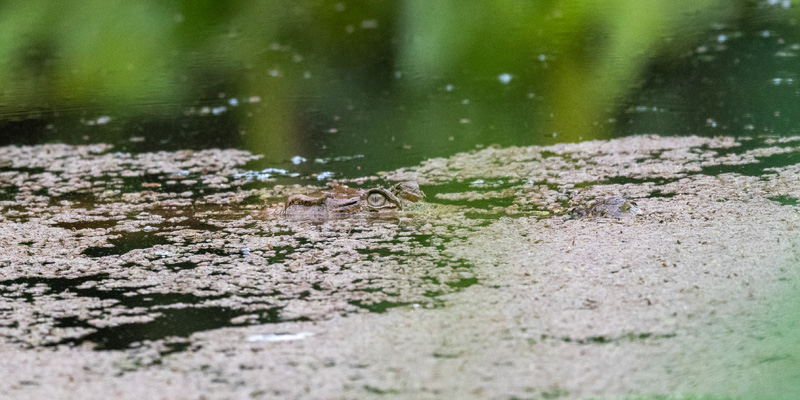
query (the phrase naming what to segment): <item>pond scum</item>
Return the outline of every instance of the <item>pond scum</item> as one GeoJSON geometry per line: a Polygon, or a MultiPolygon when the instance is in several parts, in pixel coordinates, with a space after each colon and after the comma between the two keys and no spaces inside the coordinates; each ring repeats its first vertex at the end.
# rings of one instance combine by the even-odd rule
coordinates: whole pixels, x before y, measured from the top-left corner
{"type": "MultiPolygon", "coordinates": [[[[738,396],[750,389],[711,378],[674,361],[676,356],[698,357],[700,347],[721,374],[741,359],[718,356],[716,343],[730,344],[759,333],[741,333],[774,308],[779,294],[796,284],[797,241],[800,137],[661,137],[653,135],[541,147],[487,148],[347,182],[365,187],[415,179],[428,195],[426,203],[381,219],[362,215],[313,221],[284,218],[265,212],[291,194],[314,191],[307,178],[259,181],[245,168],[254,155],[235,149],[128,154],[107,145],[72,146],[56,144],[0,147],[0,342],[10,359],[22,361],[40,352],[81,365],[110,362],[107,385],[124,385],[110,377],[154,368],[167,376],[165,363],[191,374],[206,374],[209,361],[195,363],[192,357],[247,357],[239,352],[221,352],[225,344],[241,347],[267,344],[244,340],[250,333],[307,331],[303,354],[325,354],[308,362],[336,382],[337,368],[360,371],[359,385],[319,385],[308,389],[312,395],[363,396],[385,391],[414,397],[435,387],[449,397],[476,389],[445,376],[429,382],[432,365],[461,365],[465,375],[489,373],[478,366],[493,361],[492,379],[478,379],[489,393],[512,397],[555,392],[561,396],[655,394],[677,390],[738,396]],[[330,345],[314,340],[328,330],[333,341],[367,340],[360,329],[374,330],[399,343],[414,343],[403,364],[396,365],[380,351],[367,351],[354,363],[348,345],[330,345]],[[568,210],[611,196],[634,200],[642,212],[622,218],[593,215],[578,218],[568,210]],[[580,362],[588,367],[570,377],[563,376],[580,362]],[[598,375],[608,361],[625,362],[598,375]],[[660,355],[664,361],[651,363],[642,360],[660,355]],[[430,386],[408,386],[416,378],[430,386]],[[671,343],[669,352],[657,343],[671,343]],[[579,347],[584,355],[572,360],[579,347]]],[[[253,393],[298,393],[305,375],[286,365],[289,348],[275,348],[270,360],[246,358],[254,369],[288,367],[287,377],[258,383],[257,379],[209,385],[234,392],[242,385],[253,393]]],[[[45,372],[41,381],[56,380],[34,390],[13,380],[0,386],[2,396],[58,387],[60,381],[45,372]]],[[[242,373],[225,363],[215,373],[224,377],[242,373]]],[[[799,354],[778,351],[777,360],[791,360],[799,354]]],[[[744,367],[731,375],[752,373],[744,367]]]]}

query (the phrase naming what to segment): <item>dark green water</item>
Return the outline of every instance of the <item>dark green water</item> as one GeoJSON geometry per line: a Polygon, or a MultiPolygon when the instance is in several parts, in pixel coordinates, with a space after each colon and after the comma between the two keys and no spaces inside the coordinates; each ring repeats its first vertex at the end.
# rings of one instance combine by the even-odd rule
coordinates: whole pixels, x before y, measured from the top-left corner
{"type": "Polygon", "coordinates": [[[779,2],[701,1],[655,10],[636,4],[497,1],[489,4],[452,2],[305,2],[289,6],[271,2],[224,3],[207,2],[165,6],[153,1],[125,7],[129,17],[122,24],[117,13],[92,12],[89,18],[79,12],[85,5],[50,7],[35,3],[8,8],[10,36],[0,48],[5,64],[0,64],[5,90],[0,103],[0,145],[52,142],[81,143],[110,142],[124,152],[236,147],[267,156],[249,166],[255,171],[271,167],[307,175],[331,171],[333,177],[361,176],[488,145],[531,145],[648,133],[667,135],[796,135],[799,123],[797,79],[800,30],[796,25],[796,9],[779,2]],[[73,29],[24,24],[22,16],[50,19],[57,16],[73,29]]]}

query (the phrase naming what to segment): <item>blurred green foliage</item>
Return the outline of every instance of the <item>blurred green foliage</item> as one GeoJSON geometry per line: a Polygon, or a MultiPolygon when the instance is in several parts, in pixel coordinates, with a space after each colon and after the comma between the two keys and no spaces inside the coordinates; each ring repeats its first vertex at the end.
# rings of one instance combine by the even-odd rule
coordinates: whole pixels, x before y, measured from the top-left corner
{"type": "Polygon", "coordinates": [[[743,0],[676,0],[671,2],[632,0],[521,0],[465,1],[460,0],[356,1],[146,1],[88,0],[65,2],[32,0],[0,2],[0,118],[14,118],[31,110],[74,109],[93,107],[118,115],[154,112],[178,113],[187,106],[228,96],[260,96],[262,107],[237,123],[246,143],[256,152],[283,155],[332,130],[315,119],[318,115],[339,117],[343,110],[361,108],[372,115],[358,129],[373,130],[383,123],[393,130],[378,139],[412,144],[424,142],[426,130],[452,131],[449,137],[468,142],[484,141],[495,132],[519,128],[513,121],[525,121],[531,135],[557,132],[561,140],[586,139],[606,135],[602,122],[619,111],[620,102],[635,90],[647,68],[685,56],[699,39],[718,27],[740,25],[754,4],[743,0]],[[451,101],[429,101],[445,87],[459,95],[451,101]],[[467,113],[454,104],[471,99],[480,103],[467,113]],[[484,127],[463,129],[458,123],[484,127]]]}
{"type": "Polygon", "coordinates": [[[172,84],[178,81],[176,73],[180,67],[174,57],[176,46],[175,24],[169,9],[161,6],[159,2],[92,1],[70,2],[56,2],[34,0],[23,2],[5,1],[0,8],[0,73],[3,90],[0,99],[4,108],[19,111],[55,107],[71,107],[109,103],[124,104],[143,101],[161,101],[174,99],[182,85],[172,84]]]}
{"type": "Polygon", "coordinates": [[[555,118],[546,130],[559,132],[568,140],[595,136],[587,129],[612,112],[615,104],[638,83],[645,69],[659,57],[673,57],[690,50],[689,46],[716,23],[723,24],[732,21],[740,11],[744,2],[725,0],[682,0],[666,2],[629,0],[559,1],[535,1],[513,0],[486,2],[438,1],[413,0],[402,15],[405,22],[401,44],[402,64],[412,65],[422,77],[452,76],[467,71],[472,74],[492,76],[509,71],[532,86],[538,86],[549,95],[555,118]]]}

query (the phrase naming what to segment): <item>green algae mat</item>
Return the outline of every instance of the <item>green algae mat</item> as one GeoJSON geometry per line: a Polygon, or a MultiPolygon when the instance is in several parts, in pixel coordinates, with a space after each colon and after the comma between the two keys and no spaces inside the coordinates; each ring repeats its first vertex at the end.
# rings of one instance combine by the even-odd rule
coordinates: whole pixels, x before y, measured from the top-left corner
{"type": "Polygon", "coordinates": [[[200,398],[379,398],[789,398],[800,389],[800,310],[798,302],[800,137],[635,137],[539,147],[488,148],[348,181],[349,186],[366,188],[413,180],[428,194],[425,202],[379,218],[362,213],[332,218],[297,219],[271,212],[292,194],[309,193],[323,186],[318,175],[299,176],[291,171],[252,171],[247,166],[259,156],[235,149],[128,154],[108,145],[0,147],[0,374],[0,398],[57,398],[79,388],[86,398],[200,398]],[[642,212],[621,217],[574,214],[570,210],[610,196],[633,201],[642,212]]]}

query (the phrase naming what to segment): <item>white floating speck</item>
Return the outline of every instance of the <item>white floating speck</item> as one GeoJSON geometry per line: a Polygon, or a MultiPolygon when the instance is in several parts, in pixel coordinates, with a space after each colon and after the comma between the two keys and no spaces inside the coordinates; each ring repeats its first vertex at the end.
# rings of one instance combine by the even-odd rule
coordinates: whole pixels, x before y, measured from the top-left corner
{"type": "Polygon", "coordinates": [[[318,173],[317,180],[320,181],[332,178],[334,175],[334,173],[329,171],[318,173]]]}
{"type": "Polygon", "coordinates": [[[260,334],[252,335],[248,336],[247,341],[254,342],[276,342],[289,341],[302,340],[309,337],[313,336],[314,334],[310,332],[299,332],[294,334],[285,333],[269,334],[260,334]]]}
{"type": "Polygon", "coordinates": [[[296,165],[300,165],[299,164],[307,161],[307,159],[301,156],[297,155],[291,158],[291,162],[296,165]]]}
{"type": "Polygon", "coordinates": [[[295,177],[299,176],[299,173],[291,173],[285,169],[275,168],[266,168],[260,171],[252,171],[252,170],[234,174],[234,178],[239,179],[248,179],[265,180],[269,179],[274,176],[282,176],[295,177]]]}
{"type": "Polygon", "coordinates": [[[238,99],[234,98],[230,98],[228,102],[230,106],[237,106],[239,104],[238,99]]]}
{"type": "Polygon", "coordinates": [[[507,73],[503,73],[498,76],[498,80],[502,83],[504,84],[508,84],[512,79],[512,75],[507,73]]]}

